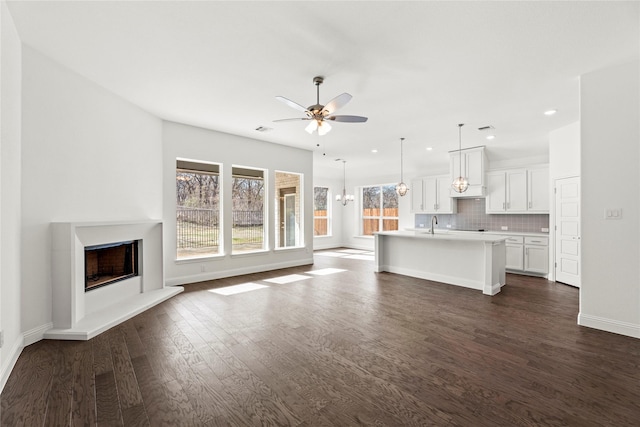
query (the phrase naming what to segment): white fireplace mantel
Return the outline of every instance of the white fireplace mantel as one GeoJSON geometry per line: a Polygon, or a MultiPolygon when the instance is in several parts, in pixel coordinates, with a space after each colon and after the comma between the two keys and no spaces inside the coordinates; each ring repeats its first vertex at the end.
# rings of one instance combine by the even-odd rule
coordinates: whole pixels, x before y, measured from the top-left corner
{"type": "Polygon", "coordinates": [[[140,220],[142,221],[88,222],[52,222],[52,312],[53,328],[44,333],[45,339],[87,340],[183,291],[182,287],[165,287],[162,236],[162,220],[140,220]],[[84,247],[129,240],[139,240],[139,249],[140,275],[93,290],[85,293],[84,247]]]}

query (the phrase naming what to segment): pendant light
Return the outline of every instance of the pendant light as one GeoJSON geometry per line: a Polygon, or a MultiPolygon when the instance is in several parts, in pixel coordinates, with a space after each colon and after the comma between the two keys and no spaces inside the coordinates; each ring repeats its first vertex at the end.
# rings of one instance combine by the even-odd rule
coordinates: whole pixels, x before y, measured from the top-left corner
{"type": "Polygon", "coordinates": [[[459,124],[459,176],[454,180],[452,184],[452,188],[458,193],[463,193],[467,190],[469,186],[468,179],[462,175],[462,164],[461,141],[461,129],[464,124],[459,124]]]}
{"type": "Polygon", "coordinates": [[[404,196],[406,195],[408,190],[409,190],[408,186],[403,182],[403,142],[405,138],[400,138],[401,152],[401,176],[400,183],[396,185],[396,191],[399,196],[404,196]]]}
{"type": "MultiPolygon", "coordinates": [[[[349,202],[354,200],[354,195],[351,195],[347,194],[346,189],[346,160],[342,160],[343,164],[343,188],[341,196],[340,194],[336,195],[336,201],[340,202],[343,206],[346,206],[349,202]]],[[[342,159],[336,159],[336,161],[340,161],[342,159]]]]}

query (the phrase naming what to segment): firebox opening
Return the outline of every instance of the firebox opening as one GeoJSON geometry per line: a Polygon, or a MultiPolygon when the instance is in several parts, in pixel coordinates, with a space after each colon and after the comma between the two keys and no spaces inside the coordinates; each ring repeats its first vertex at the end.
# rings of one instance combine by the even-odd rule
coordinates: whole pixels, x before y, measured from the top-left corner
{"type": "Polygon", "coordinates": [[[85,292],[116,282],[140,275],[139,274],[138,261],[138,240],[132,241],[118,242],[85,247],[85,292]]]}

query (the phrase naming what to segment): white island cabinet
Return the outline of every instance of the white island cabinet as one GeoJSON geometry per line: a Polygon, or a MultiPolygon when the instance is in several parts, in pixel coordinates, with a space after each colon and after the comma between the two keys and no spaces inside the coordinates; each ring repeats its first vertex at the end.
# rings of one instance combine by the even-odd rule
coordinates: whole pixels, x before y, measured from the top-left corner
{"type": "Polygon", "coordinates": [[[423,231],[389,231],[375,233],[375,255],[377,272],[388,272],[480,290],[487,295],[496,295],[505,283],[505,236],[485,235],[478,233],[459,234],[439,233],[433,234],[423,231]]]}

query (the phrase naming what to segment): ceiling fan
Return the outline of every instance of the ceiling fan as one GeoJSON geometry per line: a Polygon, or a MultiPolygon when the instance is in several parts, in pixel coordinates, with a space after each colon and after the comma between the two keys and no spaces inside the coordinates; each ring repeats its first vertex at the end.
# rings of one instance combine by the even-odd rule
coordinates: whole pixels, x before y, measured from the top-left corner
{"type": "Polygon", "coordinates": [[[325,105],[319,104],[319,86],[323,83],[324,78],[320,76],[315,76],[313,81],[317,89],[317,97],[316,104],[306,108],[299,104],[281,96],[275,97],[280,101],[295,109],[305,113],[307,117],[274,120],[274,122],[291,121],[303,120],[310,121],[309,125],[304,129],[310,134],[317,130],[319,135],[324,135],[330,131],[331,127],[328,122],[329,121],[356,123],[361,122],[365,122],[369,119],[366,117],[350,115],[333,115],[334,112],[345,105],[351,100],[352,96],[347,93],[343,93],[335,97],[325,105]]]}

